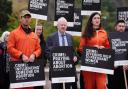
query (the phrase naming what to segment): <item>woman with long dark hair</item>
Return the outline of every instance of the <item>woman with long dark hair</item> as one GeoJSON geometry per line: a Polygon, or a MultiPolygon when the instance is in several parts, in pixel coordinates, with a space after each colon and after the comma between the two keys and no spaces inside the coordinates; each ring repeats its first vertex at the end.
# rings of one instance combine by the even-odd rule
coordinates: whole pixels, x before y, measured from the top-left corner
{"type": "MultiPolygon", "coordinates": [[[[42,25],[37,25],[35,28],[35,33],[39,38],[41,49],[41,54],[40,59],[43,59],[41,61],[44,67],[46,64],[46,59],[44,51],[45,49],[46,43],[44,39],[43,30],[43,29],[42,25]]],[[[44,89],[44,87],[42,86],[36,86],[38,87],[34,87],[34,89],[44,89]]]]}
{"type": "MultiPolygon", "coordinates": [[[[84,46],[95,47],[102,49],[103,48],[109,48],[109,43],[107,33],[101,25],[101,15],[98,13],[96,12],[92,14],[91,15],[87,23],[87,25],[84,32],[83,32],[82,36],[80,40],[79,50],[82,55],[83,51],[84,46]]],[[[86,71],[82,71],[84,81],[84,85],[85,89],[106,89],[106,74],[93,72],[86,71]]]]}
{"type": "MultiPolygon", "coordinates": [[[[43,33],[43,29],[42,25],[38,25],[37,27],[36,25],[35,32],[39,38],[40,42],[40,45],[42,49],[42,51],[45,50],[46,43],[44,37],[43,33]]],[[[44,54],[42,56],[45,54],[42,52],[44,54]]]]}

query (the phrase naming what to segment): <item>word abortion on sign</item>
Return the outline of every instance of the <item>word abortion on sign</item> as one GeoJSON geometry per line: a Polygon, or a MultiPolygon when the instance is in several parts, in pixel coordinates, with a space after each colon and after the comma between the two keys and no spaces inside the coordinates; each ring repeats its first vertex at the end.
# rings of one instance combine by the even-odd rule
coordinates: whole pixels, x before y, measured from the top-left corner
{"type": "Polygon", "coordinates": [[[32,17],[33,18],[40,19],[47,20],[48,8],[48,0],[29,0],[29,3],[28,8],[31,13],[32,17]]]}
{"type": "Polygon", "coordinates": [[[82,6],[81,15],[90,15],[94,12],[98,12],[101,13],[101,0],[82,0],[82,6]]]}
{"type": "Polygon", "coordinates": [[[15,62],[10,62],[10,83],[11,81],[10,87],[13,88],[29,87],[34,86],[40,86],[45,85],[44,70],[43,66],[40,61],[38,61],[31,63],[15,62]]]}
{"type": "Polygon", "coordinates": [[[74,0],[55,0],[55,17],[54,26],[57,26],[57,22],[56,21],[61,17],[65,17],[66,18],[68,22],[68,26],[73,27],[74,23],[73,25],[74,19],[74,0]]]}
{"type": "Polygon", "coordinates": [[[63,46],[61,47],[55,47],[51,50],[51,54],[52,58],[51,56],[50,66],[51,70],[49,71],[51,71],[52,83],[60,83],[71,82],[75,82],[75,67],[73,65],[73,47],[63,46]]]}
{"type": "Polygon", "coordinates": [[[52,54],[53,58],[53,68],[55,72],[57,68],[57,72],[59,69],[68,68],[73,68],[73,65],[71,64],[66,64],[66,61],[69,61],[70,59],[68,55],[67,57],[65,53],[54,53],[52,54]]]}
{"type": "Polygon", "coordinates": [[[128,52],[127,49],[128,51],[128,34],[127,36],[128,32],[112,32],[109,34],[110,44],[111,42],[111,47],[114,51],[115,49],[115,58],[114,65],[117,66],[127,65],[128,64],[128,60],[127,56],[128,52]]]}
{"type": "Polygon", "coordinates": [[[84,52],[82,56],[82,63],[81,70],[95,72],[110,74],[113,74],[114,70],[113,72],[114,64],[114,54],[113,56],[114,50],[108,49],[100,49],[93,47],[85,47],[84,52]]]}

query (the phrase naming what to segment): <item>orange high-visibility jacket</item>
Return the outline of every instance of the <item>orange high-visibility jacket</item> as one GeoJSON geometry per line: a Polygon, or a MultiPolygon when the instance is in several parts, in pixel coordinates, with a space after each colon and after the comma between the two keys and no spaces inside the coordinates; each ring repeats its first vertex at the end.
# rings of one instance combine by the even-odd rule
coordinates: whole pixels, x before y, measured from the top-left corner
{"type": "Polygon", "coordinates": [[[96,45],[100,46],[104,46],[105,48],[109,48],[110,47],[108,39],[107,32],[102,28],[101,28],[94,33],[94,37],[90,38],[90,39],[85,37],[81,37],[80,42],[79,49],[80,53],[83,53],[83,47],[85,46],[94,47],[96,45]]]}
{"type": "Polygon", "coordinates": [[[30,57],[31,54],[35,54],[37,58],[39,55],[40,57],[41,51],[39,40],[37,36],[34,32],[32,32],[28,34],[25,33],[22,28],[20,24],[20,26],[18,28],[11,32],[9,38],[7,46],[8,51],[11,57],[12,61],[18,61],[20,58],[21,54],[24,54],[28,57],[30,57]]]}
{"type": "MultiPolygon", "coordinates": [[[[109,48],[109,44],[108,37],[106,31],[102,28],[99,29],[101,30],[97,30],[94,34],[94,36],[89,39],[90,38],[83,37],[81,38],[79,48],[80,53],[83,53],[83,47],[85,46],[94,47],[96,45],[100,46],[104,46],[105,48],[109,48]]],[[[84,84],[85,89],[93,89],[97,87],[97,89],[106,89],[106,76],[105,74],[93,72],[83,71],[82,74],[83,74],[84,84]]]]}

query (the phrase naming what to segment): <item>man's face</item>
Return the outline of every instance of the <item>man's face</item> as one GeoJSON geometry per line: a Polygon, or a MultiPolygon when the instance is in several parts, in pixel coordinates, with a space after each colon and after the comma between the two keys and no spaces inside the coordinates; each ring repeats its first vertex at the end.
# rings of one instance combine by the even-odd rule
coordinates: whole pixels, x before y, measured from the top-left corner
{"type": "Polygon", "coordinates": [[[24,15],[26,16],[22,16],[21,19],[21,24],[24,26],[28,26],[31,20],[31,17],[28,15],[24,15]]]}
{"type": "Polygon", "coordinates": [[[118,23],[115,27],[116,31],[120,32],[124,32],[125,30],[125,23],[118,23]]]}
{"type": "Polygon", "coordinates": [[[62,20],[58,22],[57,27],[60,33],[64,33],[66,31],[67,27],[67,22],[64,20],[62,20]]]}

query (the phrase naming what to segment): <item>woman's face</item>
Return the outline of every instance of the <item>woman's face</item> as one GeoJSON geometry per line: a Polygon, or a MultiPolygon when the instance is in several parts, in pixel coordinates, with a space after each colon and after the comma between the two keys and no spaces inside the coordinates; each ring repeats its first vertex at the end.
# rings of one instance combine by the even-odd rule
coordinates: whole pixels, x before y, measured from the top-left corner
{"type": "Polygon", "coordinates": [[[93,28],[94,26],[99,27],[100,25],[101,18],[99,14],[96,14],[92,19],[93,28]]]}
{"type": "Polygon", "coordinates": [[[37,25],[36,32],[37,36],[40,36],[42,33],[42,27],[38,27],[37,25]]]}

